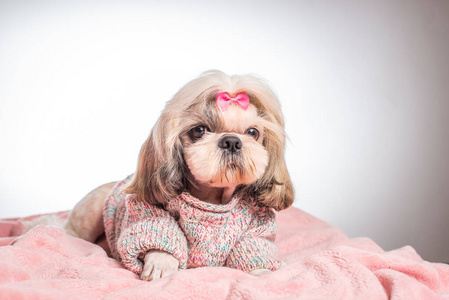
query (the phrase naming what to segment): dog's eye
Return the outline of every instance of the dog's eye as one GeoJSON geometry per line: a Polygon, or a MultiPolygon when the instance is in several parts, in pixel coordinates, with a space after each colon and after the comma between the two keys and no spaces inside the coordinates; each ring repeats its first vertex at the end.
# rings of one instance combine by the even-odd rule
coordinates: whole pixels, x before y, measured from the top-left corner
{"type": "Polygon", "coordinates": [[[190,133],[193,139],[198,139],[202,138],[205,133],[206,133],[207,129],[205,126],[201,125],[199,125],[191,130],[190,133]]]}
{"type": "Polygon", "coordinates": [[[260,135],[259,131],[255,128],[250,128],[246,131],[246,135],[247,134],[253,137],[256,141],[258,140],[260,135]]]}

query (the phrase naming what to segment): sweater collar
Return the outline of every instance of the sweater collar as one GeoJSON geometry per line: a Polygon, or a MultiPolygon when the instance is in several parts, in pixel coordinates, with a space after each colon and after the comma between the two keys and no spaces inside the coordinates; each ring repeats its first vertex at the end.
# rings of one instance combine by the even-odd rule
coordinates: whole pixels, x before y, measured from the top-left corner
{"type": "Polygon", "coordinates": [[[193,196],[187,192],[183,192],[183,193],[179,195],[180,200],[181,200],[196,208],[206,211],[218,213],[227,212],[233,209],[238,201],[238,199],[236,196],[232,197],[232,198],[229,203],[223,205],[207,203],[193,196]]]}

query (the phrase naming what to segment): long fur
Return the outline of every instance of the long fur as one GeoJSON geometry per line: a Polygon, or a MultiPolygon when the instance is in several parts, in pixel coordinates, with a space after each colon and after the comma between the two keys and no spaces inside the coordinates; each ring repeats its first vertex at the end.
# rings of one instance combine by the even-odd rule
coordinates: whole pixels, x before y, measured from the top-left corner
{"type": "MultiPolygon", "coordinates": [[[[253,197],[258,200],[260,204],[279,210],[285,209],[292,204],[294,197],[294,191],[286,165],[284,157],[285,139],[284,122],[278,99],[267,83],[254,75],[236,76],[229,76],[219,71],[208,71],[185,85],[167,104],[156,124],[141,149],[139,157],[137,170],[132,181],[126,189],[126,193],[135,194],[138,199],[157,205],[163,205],[186,189],[188,182],[194,182],[184,156],[187,145],[185,137],[192,128],[200,123],[205,123],[214,132],[220,132],[224,126],[223,120],[214,102],[217,93],[223,90],[233,95],[241,92],[246,92],[250,99],[250,103],[256,107],[258,117],[265,121],[262,144],[268,154],[267,164],[263,168],[263,174],[257,174],[257,180],[250,182],[243,182],[238,187],[236,193],[243,197],[253,197]]],[[[246,166],[250,169],[251,162],[247,162],[246,166]]],[[[251,155],[258,156],[257,152],[251,155]]]]}

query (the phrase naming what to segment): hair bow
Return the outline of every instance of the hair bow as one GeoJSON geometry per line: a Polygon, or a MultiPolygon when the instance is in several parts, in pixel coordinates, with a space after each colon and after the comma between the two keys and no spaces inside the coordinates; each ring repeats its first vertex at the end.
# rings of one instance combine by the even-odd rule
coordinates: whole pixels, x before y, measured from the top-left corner
{"type": "Polygon", "coordinates": [[[237,103],[242,109],[246,111],[250,103],[248,95],[245,93],[240,93],[235,96],[236,97],[231,97],[225,92],[221,92],[217,94],[216,99],[217,104],[221,111],[225,111],[229,106],[232,103],[237,103]]]}

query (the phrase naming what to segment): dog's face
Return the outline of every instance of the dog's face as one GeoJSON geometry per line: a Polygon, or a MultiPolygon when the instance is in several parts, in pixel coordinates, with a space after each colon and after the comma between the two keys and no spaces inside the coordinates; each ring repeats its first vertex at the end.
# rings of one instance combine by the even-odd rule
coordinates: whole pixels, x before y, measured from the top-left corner
{"type": "Polygon", "coordinates": [[[185,161],[191,173],[196,181],[214,187],[225,187],[251,184],[264,174],[268,161],[268,154],[263,144],[266,121],[259,116],[256,107],[250,104],[246,111],[237,104],[231,104],[226,110],[221,112],[216,108],[217,112],[215,114],[217,119],[213,127],[208,125],[206,121],[197,124],[181,136],[184,152],[185,161]]]}
{"type": "Polygon", "coordinates": [[[293,189],[284,159],[285,136],[283,118],[277,98],[268,86],[261,80],[253,76],[234,76],[230,77],[219,71],[213,71],[204,74],[182,88],[167,105],[141,150],[137,171],[126,192],[136,194],[139,199],[155,204],[165,203],[185,190],[189,185],[206,185],[210,187],[237,187],[236,193],[256,198],[261,204],[280,210],[289,207],[293,200],[293,189]],[[224,109],[218,102],[220,94],[226,94],[231,98],[243,94],[248,102],[244,107],[237,102],[231,102],[224,109]]]}

